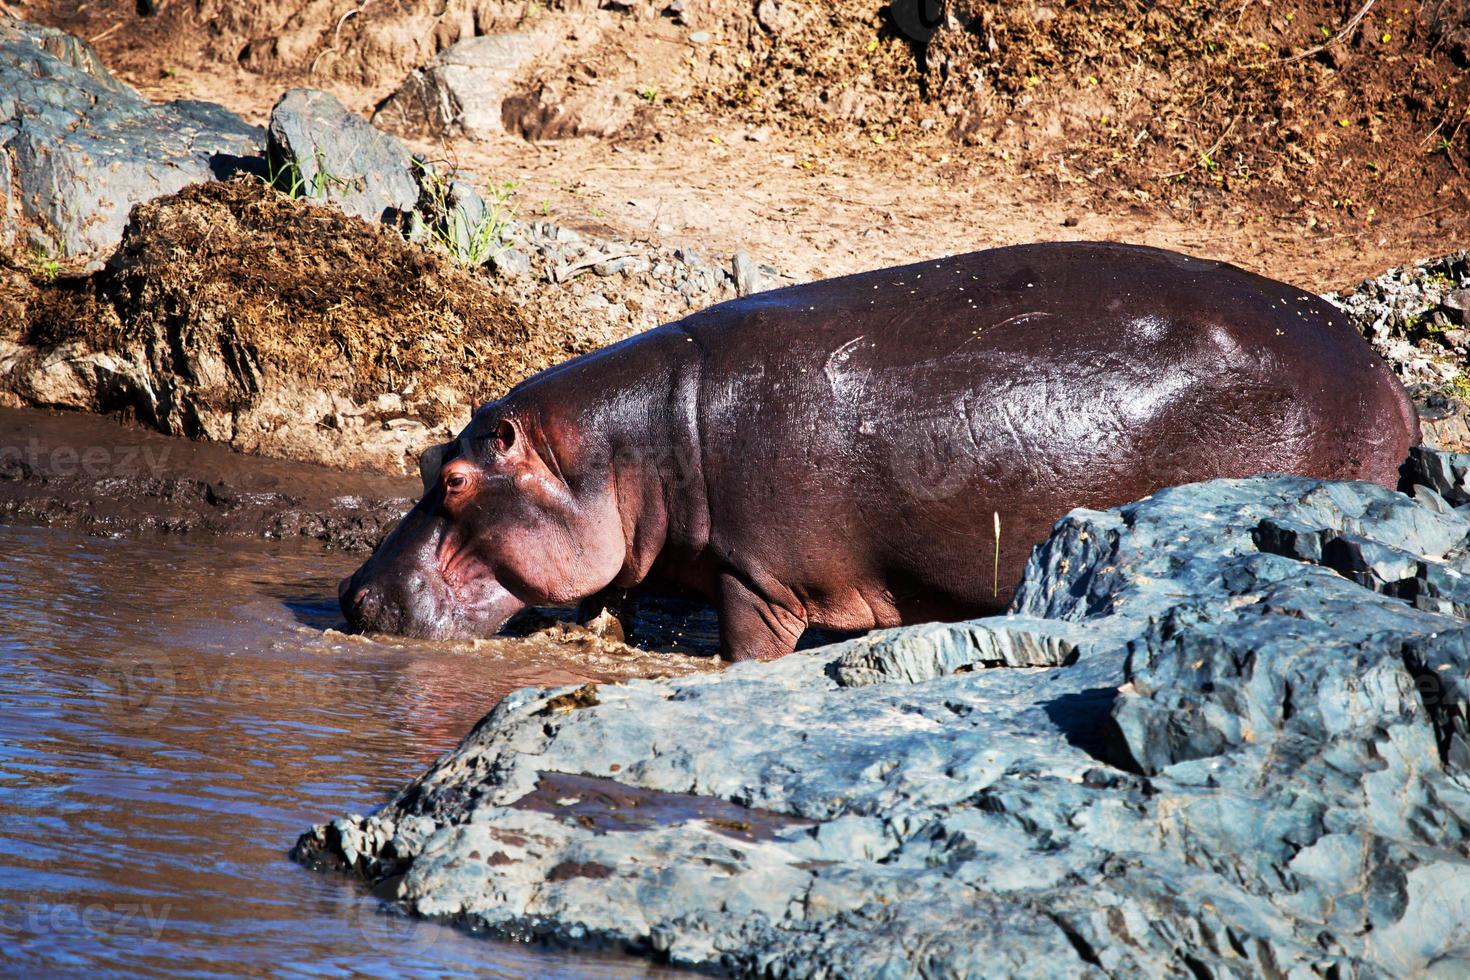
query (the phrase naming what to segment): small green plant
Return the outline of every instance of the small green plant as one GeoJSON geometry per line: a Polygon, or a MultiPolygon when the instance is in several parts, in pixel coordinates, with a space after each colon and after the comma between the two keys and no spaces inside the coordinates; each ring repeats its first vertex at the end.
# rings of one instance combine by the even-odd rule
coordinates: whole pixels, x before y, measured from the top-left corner
{"type": "Polygon", "coordinates": [[[551,211],[549,198],[543,198],[539,206],[539,211],[542,216],[545,217],[549,216],[551,211]]]}
{"type": "Polygon", "coordinates": [[[1201,154],[1200,162],[1202,167],[1208,172],[1213,173],[1218,169],[1218,163],[1211,157],[1207,154],[1201,154]]]}
{"type": "Polygon", "coordinates": [[[57,279],[60,269],[59,261],[55,258],[50,256],[43,250],[37,249],[33,256],[33,264],[35,275],[47,283],[52,283],[57,279]]]}
{"type": "Polygon", "coordinates": [[[1463,374],[1459,374],[1446,385],[1446,390],[1449,394],[1463,402],[1470,402],[1470,378],[1463,374]]]}
{"type": "Polygon", "coordinates": [[[513,181],[486,185],[482,209],[478,216],[471,214],[462,202],[455,199],[452,177],[441,177],[426,166],[421,172],[421,182],[428,196],[428,226],[434,242],[454,260],[467,266],[481,266],[512,246],[507,236],[507,226],[514,216],[514,208],[509,203],[517,185],[513,181]]]}
{"type": "Polygon", "coordinates": [[[638,89],[638,95],[646,101],[652,103],[657,101],[658,95],[658,89],[656,85],[648,85],[638,89]]]}
{"type": "Polygon", "coordinates": [[[309,179],[305,177],[296,159],[289,159],[279,165],[268,157],[265,183],[294,200],[304,198],[316,200],[325,200],[331,187],[343,189],[351,187],[351,181],[331,173],[327,167],[321,149],[316,147],[314,154],[316,165],[315,171],[309,179]]]}

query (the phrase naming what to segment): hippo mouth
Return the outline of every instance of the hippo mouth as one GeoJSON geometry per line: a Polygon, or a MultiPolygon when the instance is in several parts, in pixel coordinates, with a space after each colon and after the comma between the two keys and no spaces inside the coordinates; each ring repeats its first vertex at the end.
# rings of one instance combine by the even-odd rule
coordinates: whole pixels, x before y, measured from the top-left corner
{"type": "Polygon", "coordinates": [[[406,600],[393,601],[386,598],[373,583],[358,584],[354,575],[339,583],[339,602],[350,627],[357,633],[379,633],[411,638],[440,640],[482,638],[495,635],[525,605],[491,579],[480,580],[471,586],[452,587],[441,579],[437,586],[426,576],[411,576],[406,600]]]}

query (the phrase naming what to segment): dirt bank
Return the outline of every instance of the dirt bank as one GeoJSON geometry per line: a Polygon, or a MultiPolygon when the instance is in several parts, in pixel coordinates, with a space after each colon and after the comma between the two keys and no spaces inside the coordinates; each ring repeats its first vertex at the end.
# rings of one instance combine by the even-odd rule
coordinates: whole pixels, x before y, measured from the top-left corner
{"type": "Polygon", "coordinates": [[[1225,258],[1319,290],[1337,288],[1410,259],[1449,251],[1470,233],[1467,170],[1467,14],[1462,4],[1276,0],[1271,3],[1067,5],[950,0],[933,36],[910,23],[920,4],[872,0],[688,0],[669,2],[454,0],[431,9],[411,4],[322,5],[280,0],[265,4],[100,2],[80,6],[39,0],[12,9],[94,39],[111,68],[153,98],[213,98],[259,123],[282,88],[303,83],[330,89],[352,107],[368,113],[414,68],[464,37],[514,29],[555,43],[515,76],[512,94],[542,93],[547,110],[587,111],[624,96],[640,108],[608,137],[529,141],[516,134],[418,144],[490,180],[515,179],[522,211],[543,210],[564,223],[626,237],[639,233],[728,254],[743,246],[805,279],[1014,241],[1060,238],[1122,238],[1225,258]]]}
{"type": "Polygon", "coordinates": [[[346,473],[320,466],[243,455],[220,445],[167,437],[140,427],[83,413],[48,412],[26,409],[0,409],[0,521],[66,527],[107,535],[159,532],[199,532],[247,537],[308,538],[355,553],[369,552],[420,494],[417,480],[374,474],[346,473]]]}

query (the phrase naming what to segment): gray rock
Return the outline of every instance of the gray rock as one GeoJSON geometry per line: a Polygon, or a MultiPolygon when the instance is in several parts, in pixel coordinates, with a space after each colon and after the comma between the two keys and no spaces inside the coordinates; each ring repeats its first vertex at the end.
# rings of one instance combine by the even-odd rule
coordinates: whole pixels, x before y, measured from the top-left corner
{"type": "Polygon", "coordinates": [[[0,160],[0,176],[11,177],[0,185],[5,201],[0,210],[0,241],[13,242],[23,230],[29,245],[49,255],[91,257],[93,268],[118,244],[132,205],[178,191],[187,185],[229,176],[240,170],[257,170],[263,134],[220,106],[190,100],[155,105],[107,73],[90,44],[60,32],[9,20],[0,21],[0,160]]]}
{"type": "Polygon", "coordinates": [[[1083,635],[1073,624],[1017,617],[963,623],[937,623],[874,632],[853,641],[834,664],[833,676],[843,687],[856,687],[879,683],[918,683],[980,667],[1054,667],[1069,664],[1076,658],[1083,635]]]}
{"type": "Polygon", "coordinates": [[[732,272],[738,296],[747,296],[762,291],[765,287],[762,273],[748,252],[744,250],[739,250],[732,256],[732,272]]]}
{"type": "Polygon", "coordinates": [[[267,132],[267,155],[278,187],[306,196],[330,201],[347,213],[374,222],[403,220],[416,206],[420,193],[409,152],[395,139],[349,111],[331,93],[310,89],[292,89],[285,93],[272,109],[267,132]]]}
{"type": "Polygon", "coordinates": [[[507,248],[490,259],[490,264],[497,274],[513,278],[528,276],[531,272],[531,263],[529,257],[519,249],[513,248],[507,248]]]}
{"type": "Polygon", "coordinates": [[[812,11],[807,4],[792,2],[792,0],[758,0],[755,11],[758,22],[767,31],[777,36],[797,33],[812,19],[812,11]]]}
{"type": "Polygon", "coordinates": [[[1461,375],[1459,363],[1449,352],[1421,347],[1414,330],[1459,288],[1470,287],[1470,254],[1462,250],[1439,257],[1396,267],[1340,293],[1325,294],[1325,298],[1342,308],[1378,352],[1385,357],[1405,382],[1441,386],[1461,375]]]}
{"type": "Polygon", "coordinates": [[[1470,324],[1470,289],[1452,289],[1444,295],[1441,301],[1442,306],[1453,313],[1457,322],[1463,325],[1470,324]]]}
{"type": "Polygon", "coordinates": [[[398,88],[379,105],[371,119],[374,125],[405,136],[425,139],[462,135],[480,139],[504,132],[501,103],[511,92],[516,73],[549,48],[550,37],[530,33],[515,32],[467,38],[445,49],[427,65],[412,72],[398,88]]]}
{"type": "Polygon", "coordinates": [[[485,262],[501,249],[505,227],[494,224],[498,221],[477,189],[464,180],[452,176],[440,178],[426,162],[418,161],[418,179],[422,189],[417,208],[409,220],[411,239],[418,224],[422,224],[458,261],[477,264],[485,262]]]}
{"type": "MultiPolygon", "coordinates": [[[[1283,478],[1217,481],[1172,489],[1110,512],[1073,511],[1033,555],[1008,617],[895,630],[707,676],[512,693],[453,751],[371,817],[347,817],[313,829],[296,846],[298,860],[352,870],[387,889],[397,906],[505,935],[570,943],[612,943],[682,965],[749,976],[1462,975],[1470,965],[1470,630],[1460,618],[1387,593],[1406,572],[1442,583],[1466,572],[1470,516],[1367,484],[1283,478]],[[1335,541],[1368,588],[1329,568],[1335,541]],[[961,670],[962,666],[1018,661],[1065,666],[961,670]]],[[[1463,474],[1469,458],[1420,462],[1419,469],[1463,474]]]]}

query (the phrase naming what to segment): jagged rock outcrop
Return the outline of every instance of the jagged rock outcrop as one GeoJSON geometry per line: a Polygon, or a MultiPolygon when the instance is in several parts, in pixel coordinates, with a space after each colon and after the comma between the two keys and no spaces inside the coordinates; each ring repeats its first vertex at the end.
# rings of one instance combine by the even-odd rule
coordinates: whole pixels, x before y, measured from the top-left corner
{"type": "Polygon", "coordinates": [[[1177,488],[1109,512],[1074,511],[1034,553],[1009,615],[966,624],[887,631],[764,664],[738,664],[717,675],[513,694],[376,816],[342,818],[309,831],[294,851],[299,861],[347,869],[381,885],[397,906],[509,936],[617,946],[678,964],[758,976],[989,975],[1457,975],[1470,967],[1470,759],[1466,723],[1470,645],[1458,584],[1470,569],[1469,459],[1419,451],[1406,467],[1418,499],[1370,485],[1289,478],[1220,481],[1177,488]],[[1019,661],[1058,666],[989,667],[1019,661]]]}

